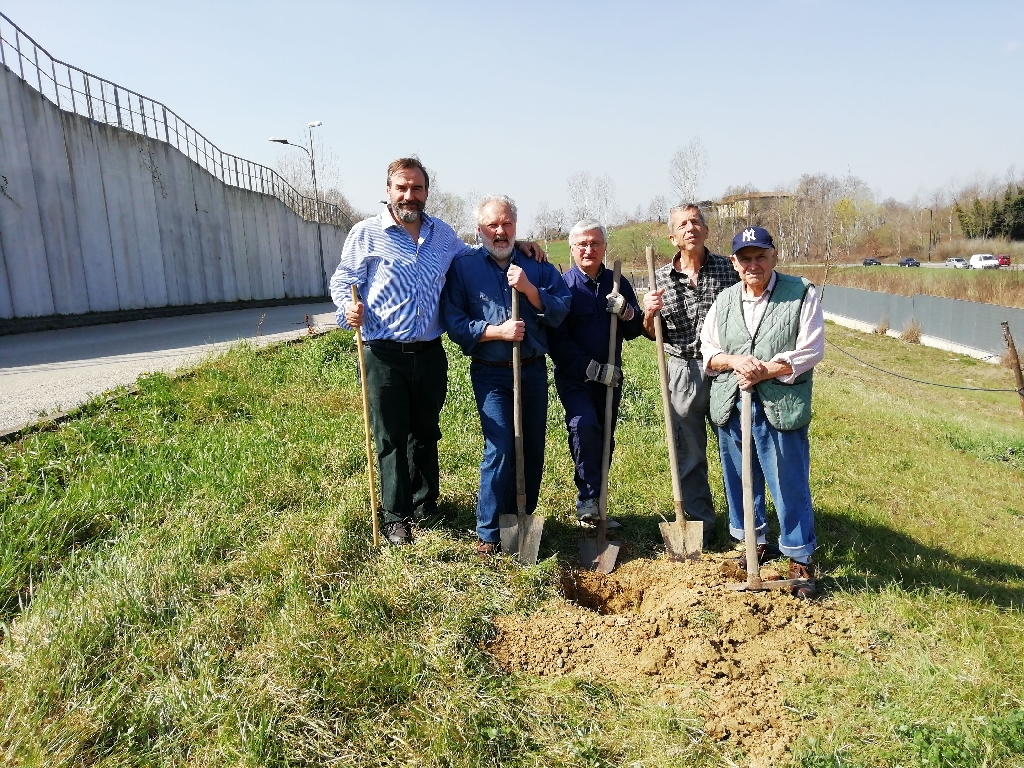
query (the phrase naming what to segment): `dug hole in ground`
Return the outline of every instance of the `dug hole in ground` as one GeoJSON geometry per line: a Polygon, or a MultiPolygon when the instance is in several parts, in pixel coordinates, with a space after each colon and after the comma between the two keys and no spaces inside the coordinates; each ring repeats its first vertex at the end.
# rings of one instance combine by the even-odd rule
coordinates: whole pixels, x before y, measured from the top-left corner
{"type": "MultiPolygon", "coordinates": [[[[788,752],[806,716],[786,705],[782,685],[787,682],[803,682],[808,674],[827,677],[837,651],[871,654],[860,613],[829,600],[807,602],[782,591],[736,592],[723,585],[745,579],[745,573],[731,564],[733,555],[704,555],[700,561],[632,560],[608,575],[587,571],[567,571],[562,581],[562,598],[550,600],[532,615],[494,617],[495,634],[486,647],[504,670],[548,677],[570,675],[613,682],[643,682],[652,687],[653,699],[695,712],[705,719],[704,731],[710,738],[729,742],[747,755],[754,765],[768,765],[788,752]]],[[[761,569],[762,579],[777,579],[782,575],[769,564],[761,569]]]]}

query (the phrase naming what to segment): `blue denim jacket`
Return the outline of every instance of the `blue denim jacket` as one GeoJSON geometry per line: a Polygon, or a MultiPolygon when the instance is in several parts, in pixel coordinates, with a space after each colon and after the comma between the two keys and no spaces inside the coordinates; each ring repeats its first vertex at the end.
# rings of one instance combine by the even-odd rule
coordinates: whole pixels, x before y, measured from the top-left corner
{"type": "MultiPolygon", "coordinates": [[[[479,342],[487,325],[499,325],[511,318],[511,302],[512,290],[507,281],[507,266],[502,269],[482,247],[454,260],[448,271],[441,302],[441,325],[466,355],[493,361],[507,361],[512,359],[512,342],[502,341],[479,342]]],[[[519,302],[520,316],[525,324],[525,335],[521,345],[521,354],[524,358],[547,354],[549,346],[546,329],[559,325],[568,312],[572,297],[559,272],[551,264],[534,260],[515,249],[509,261],[519,266],[540,293],[543,311],[538,311],[522,295],[519,302]]]]}

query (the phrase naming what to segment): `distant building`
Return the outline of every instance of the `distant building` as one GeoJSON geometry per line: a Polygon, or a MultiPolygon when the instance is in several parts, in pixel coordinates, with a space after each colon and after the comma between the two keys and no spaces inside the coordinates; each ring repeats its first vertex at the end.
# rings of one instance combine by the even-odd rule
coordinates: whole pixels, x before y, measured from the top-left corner
{"type": "Polygon", "coordinates": [[[751,192],[728,196],[718,201],[714,206],[715,215],[720,219],[748,219],[764,211],[776,200],[792,197],[792,193],[782,192],[751,192]]]}

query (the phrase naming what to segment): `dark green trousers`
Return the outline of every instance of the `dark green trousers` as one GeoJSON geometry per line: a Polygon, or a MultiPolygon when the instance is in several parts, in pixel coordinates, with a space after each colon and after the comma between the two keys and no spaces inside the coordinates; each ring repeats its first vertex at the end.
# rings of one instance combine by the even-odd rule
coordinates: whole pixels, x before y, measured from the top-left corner
{"type": "Polygon", "coordinates": [[[384,523],[422,519],[436,513],[439,494],[438,442],[442,436],[439,425],[439,418],[447,390],[447,359],[443,346],[439,343],[420,348],[413,352],[403,351],[395,344],[368,342],[366,350],[366,366],[371,424],[378,460],[384,523]]]}

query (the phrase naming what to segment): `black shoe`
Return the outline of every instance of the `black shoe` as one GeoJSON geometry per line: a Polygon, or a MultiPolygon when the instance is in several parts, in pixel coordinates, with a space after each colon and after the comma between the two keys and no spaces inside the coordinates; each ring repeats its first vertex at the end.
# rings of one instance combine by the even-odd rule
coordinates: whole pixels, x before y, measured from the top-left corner
{"type": "MultiPolygon", "coordinates": [[[[759,566],[783,556],[778,547],[769,543],[757,544],[757,558],[759,566]]],[[[734,558],[735,562],[740,568],[745,570],[747,565],[747,557],[745,547],[741,553],[734,558]]]]}
{"type": "Polygon", "coordinates": [[[386,538],[389,543],[396,546],[407,545],[411,543],[411,536],[410,529],[405,521],[397,521],[389,523],[385,523],[383,527],[383,532],[386,538]]]}
{"type": "Polygon", "coordinates": [[[803,579],[807,582],[791,586],[790,591],[791,595],[803,599],[810,600],[816,598],[818,593],[815,576],[815,572],[813,564],[802,564],[791,560],[789,572],[789,579],[803,579]]]}

